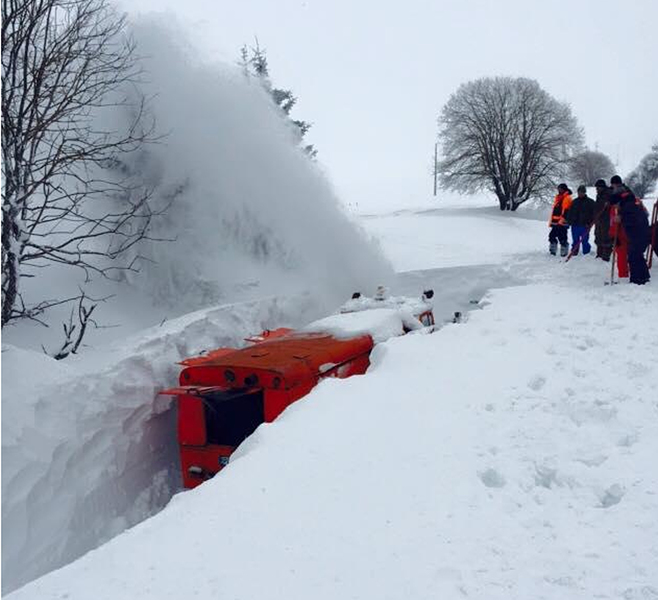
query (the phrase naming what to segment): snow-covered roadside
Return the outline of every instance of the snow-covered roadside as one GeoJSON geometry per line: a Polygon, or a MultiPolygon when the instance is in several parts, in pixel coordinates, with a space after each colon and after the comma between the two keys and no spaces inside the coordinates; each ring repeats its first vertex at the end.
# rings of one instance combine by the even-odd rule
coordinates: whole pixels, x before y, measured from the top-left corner
{"type": "MultiPolygon", "coordinates": [[[[361,216],[360,221],[365,229],[381,241],[381,246],[397,272],[444,267],[490,264],[508,261],[513,255],[536,251],[548,234],[547,221],[524,218],[524,212],[521,208],[517,217],[502,212],[494,206],[484,207],[455,207],[451,205],[417,211],[406,211],[385,215],[361,216]]],[[[532,216],[537,216],[537,212],[529,211],[532,216]]]]}
{"type": "Polygon", "coordinates": [[[199,351],[225,345],[241,345],[244,337],[269,327],[298,326],[326,312],[308,297],[301,296],[222,306],[192,313],[144,331],[113,346],[61,361],[11,346],[2,347],[2,485],[3,591],[8,591],[70,561],[161,509],[180,486],[174,410],[166,397],[156,398],[157,391],[176,383],[179,371],[176,362],[199,351]]]}
{"type": "Polygon", "coordinates": [[[592,286],[595,270],[581,261],[557,284],[536,284],[491,292],[482,310],[471,313],[466,323],[448,326],[435,335],[399,337],[377,347],[372,368],[366,376],[322,382],[307,399],[292,406],[273,424],[261,426],[218,477],[193,491],[179,495],[162,512],[81,559],[10,595],[11,599],[224,598],[246,599],[425,598],[529,599],[653,598],[658,595],[658,502],[655,457],[658,452],[658,372],[655,361],[658,332],[658,287],[592,286]]]}

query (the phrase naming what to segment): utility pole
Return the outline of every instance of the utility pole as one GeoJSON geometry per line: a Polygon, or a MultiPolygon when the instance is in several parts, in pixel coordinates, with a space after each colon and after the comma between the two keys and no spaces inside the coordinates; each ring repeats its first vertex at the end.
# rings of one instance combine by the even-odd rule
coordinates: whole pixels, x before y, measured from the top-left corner
{"type": "Polygon", "coordinates": [[[434,153],[434,162],[433,175],[434,179],[433,194],[435,198],[437,195],[437,186],[438,164],[438,143],[435,142],[434,153]]]}

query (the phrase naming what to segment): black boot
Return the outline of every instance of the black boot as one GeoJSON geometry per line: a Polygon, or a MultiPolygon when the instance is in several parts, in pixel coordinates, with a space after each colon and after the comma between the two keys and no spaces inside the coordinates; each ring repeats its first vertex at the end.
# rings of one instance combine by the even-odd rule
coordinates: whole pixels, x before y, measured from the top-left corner
{"type": "Polygon", "coordinates": [[[550,242],[549,247],[549,251],[551,255],[555,256],[557,252],[557,243],[555,242],[550,242]]]}

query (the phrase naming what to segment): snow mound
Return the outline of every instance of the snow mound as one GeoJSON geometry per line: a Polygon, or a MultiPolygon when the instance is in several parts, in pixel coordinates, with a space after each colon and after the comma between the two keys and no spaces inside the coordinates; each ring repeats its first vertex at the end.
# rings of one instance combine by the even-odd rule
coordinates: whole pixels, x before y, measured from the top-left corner
{"type": "Polygon", "coordinates": [[[2,583],[5,592],[69,562],[161,509],[180,486],[175,414],[170,398],[157,396],[159,390],[177,383],[180,368],[175,364],[182,359],[219,346],[240,346],[244,337],[267,328],[284,325],[297,326],[317,316],[315,304],[308,296],[270,299],[234,305],[226,305],[192,313],[140,333],[103,351],[90,351],[62,363],[39,353],[11,347],[2,348],[2,530],[3,534],[2,583]]]}
{"type": "Polygon", "coordinates": [[[177,496],[162,512],[72,564],[30,584],[10,596],[10,600],[85,600],[211,598],[282,600],[313,597],[317,600],[389,598],[417,599],[466,597],[481,600],[650,598],[658,587],[656,576],[658,419],[656,414],[658,307],[656,286],[592,289],[573,280],[570,286],[538,284],[491,292],[482,310],[474,311],[466,323],[446,326],[433,336],[399,336],[377,346],[367,376],[321,382],[306,399],[293,405],[273,424],[262,425],[226,469],[199,488],[177,496]]]}
{"type": "MultiPolygon", "coordinates": [[[[339,339],[348,339],[352,337],[363,335],[370,335],[375,343],[380,343],[392,337],[404,334],[404,324],[405,320],[401,311],[394,309],[381,308],[362,312],[334,315],[316,321],[306,326],[303,330],[309,332],[328,333],[339,339]]],[[[409,319],[413,319],[412,314],[409,319]]]]}
{"type": "Polygon", "coordinates": [[[328,333],[339,339],[347,339],[351,337],[362,335],[370,335],[374,343],[380,343],[392,337],[402,335],[407,331],[422,330],[423,326],[418,319],[419,315],[432,309],[432,303],[423,299],[417,299],[406,297],[390,297],[372,298],[361,296],[348,300],[341,308],[339,314],[332,315],[313,322],[305,327],[303,331],[328,333]]]}

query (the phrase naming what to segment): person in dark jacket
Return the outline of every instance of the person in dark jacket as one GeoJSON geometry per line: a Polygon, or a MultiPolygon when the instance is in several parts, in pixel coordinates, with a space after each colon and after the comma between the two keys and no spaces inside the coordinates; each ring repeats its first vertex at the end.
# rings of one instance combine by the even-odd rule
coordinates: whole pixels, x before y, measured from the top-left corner
{"type": "Polygon", "coordinates": [[[596,257],[609,262],[612,252],[612,240],[609,234],[610,224],[610,198],[612,190],[603,179],[598,179],[595,185],[596,189],[595,214],[596,218],[595,231],[596,257]]]}
{"type": "Polygon", "coordinates": [[[567,214],[572,202],[571,191],[565,183],[560,183],[557,188],[558,193],[555,197],[549,221],[550,232],[549,233],[549,251],[551,255],[556,255],[558,242],[560,243],[561,256],[566,256],[568,252],[568,224],[566,218],[567,214]]]}
{"type": "Polygon", "coordinates": [[[641,201],[637,199],[631,190],[624,185],[620,176],[616,175],[611,178],[611,184],[613,191],[610,200],[611,205],[618,206],[618,213],[627,238],[627,250],[630,273],[630,282],[641,285],[647,283],[651,277],[644,257],[644,253],[649,243],[650,231],[648,213],[641,201]]]}
{"type": "Polygon", "coordinates": [[[580,185],[577,190],[577,196],[573,201],[567,213],[567,221],[571,227],[572,239],[572,255],[577,255],[581,246],[584,255],[589,254],[591,247],[589,240],[589,232],[594,220],[595,210],[595,204],[594,200],[587,196],[585,185],[580,185]]]}

